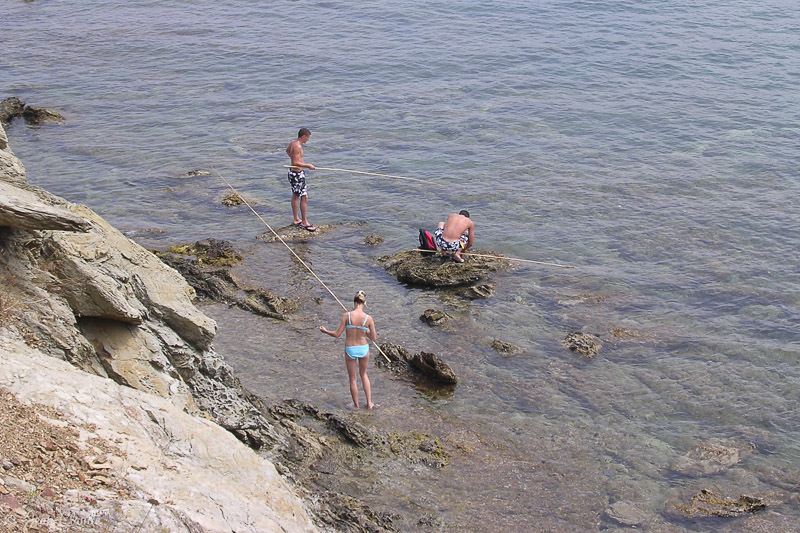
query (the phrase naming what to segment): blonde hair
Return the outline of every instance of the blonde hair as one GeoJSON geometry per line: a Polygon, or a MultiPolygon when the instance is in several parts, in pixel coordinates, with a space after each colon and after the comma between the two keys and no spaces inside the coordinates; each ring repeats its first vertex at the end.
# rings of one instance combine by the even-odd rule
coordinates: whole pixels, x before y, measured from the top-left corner
{"type": "Polygon", "coordinates": [[[355,305],[356,304],[360,304],[358,303],[365,304],[366,302],[366,295],[364,291],[360,289],[355,295],[353,300],[355,305]]]}

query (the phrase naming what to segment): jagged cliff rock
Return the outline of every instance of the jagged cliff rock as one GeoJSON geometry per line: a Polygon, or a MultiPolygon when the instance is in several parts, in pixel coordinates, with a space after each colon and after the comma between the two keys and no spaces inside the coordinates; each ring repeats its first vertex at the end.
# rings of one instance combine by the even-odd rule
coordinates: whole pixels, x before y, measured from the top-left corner
{"type": "MultiPolygon", "coordinates": [[[[224,361],[210,347],[217,325],[193,305],[194,292],[181,275],[110,225],[89,208],[69,202],[27,182],[22,165],[5,142],[0,155],[0,309],[5,315],[2,323],[7,335],[22,340],[48,355],[62,359],[86,371],[112,379],[118,383],[167,398],[194,414],[203,413],[256,448],[277,443],[282,439],[256,409],[224,361]]],[[[0,126],[0,138],[7,138],[0,126]]]]}

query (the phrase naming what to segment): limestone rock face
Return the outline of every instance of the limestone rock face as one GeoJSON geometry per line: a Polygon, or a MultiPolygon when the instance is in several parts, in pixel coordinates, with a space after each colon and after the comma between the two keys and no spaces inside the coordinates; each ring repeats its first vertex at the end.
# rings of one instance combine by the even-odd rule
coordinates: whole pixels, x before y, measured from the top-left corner
{"type": "Polygon", "coordinates": [[[64,209],[48,205],[40,200],[32,193],[8,183],[0,182],[0,225],[30,229],[49,229],[71,231],[88,231],[91,226],[88,222],[64,209]]]}
{"type": "Polygon", "coordinates": [[[82,444],[90,448],[89,440],[96,438],[111,443],[118,452],[107,458],[115,475],[122,477],[133,487],[130,498],[116,501],[128,514],[140,510],[142,531],[161,531],[159,524],[171,531],[246,532],[313,532],[317,531],[302,503],[294,494],[272,465],[217,425],[203,418],[191,416],[168,400],[132,389],[81,371],[62,361],[43,355],[15,339],[0,337],[0,385],[24,402],[50,406],[59,411],[69,425],[78,428],[82,444]],[[162,502],[155,507],[147,503],[152,499],[162,502]],[[189,518],[176,523],[175,516],[189,518]]]}

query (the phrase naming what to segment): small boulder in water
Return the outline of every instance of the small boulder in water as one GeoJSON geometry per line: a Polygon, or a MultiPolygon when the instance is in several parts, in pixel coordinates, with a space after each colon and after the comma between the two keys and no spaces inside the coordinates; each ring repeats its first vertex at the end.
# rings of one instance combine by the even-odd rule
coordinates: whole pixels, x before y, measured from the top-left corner
{"type": "Polygon", "coordinates": [[[513,355],[521,351],[521,348],[510,343],[496,339],[492,341],[491,346],[494,350],[503,355],[513,355]]]}
{"type": "MultiPolygon", "coordinates": [[[[241,205],[245,203],[245,199],[238,193],[231,193],[222,198],[222,204],[229,207],[233,207],[241,205]]],[[[255,202],[251,200],[252,201],[246,202],[251,205],[255,205],[255,202]]]]}
{"type": "Polygon", "coordinates": [[[0,123],[6,125],[10,123],[13,118],[21,117],[29,124],[38,124],[46,120],[64,121],[64,117],[57,113],[47,109],[34,107],[28,105],[15,97],[11,97],[0,102],[0,123]]]}
{"type": "Polygon", "coordinates": [[[369,246],[376,246],[384,242],[384,238],[379,235],[374,233],[369,233],[371,234],[366,235],[364,239],[364,243],[369,246]]]}
{"type": "Polygon", "coordinates": [[[193,177],[210,176],[211,172],[198,169],[186,171],[185,176],[189,177],[193,177]]]}
{"type": "Polygon", "coordinates": [[[602,346],[602,344],[597,336],[590,334],[579,332],[570,333],[564,340],[563,344],[572,351],[591,359],[597,354],[602,346]]]}
{"type": "Polygon", "coordinates": [[[765,509],[768,506],[763,498],[756,497],[745,495],[741,495],[738,499],[733,500],[720,495],[709,489],[701,489],[692,499],[691,503],[687,505],[678,506],[678,510],[688,517],[709,516],[714,516],[727,518],[741,516],[747,513],[751,513],[765,509]]]}
{"type": "Polygon", "coordinates": [[[413,370],[421,374],[433,382],[445,385],[454,385],[459,380],[448,364],[435,354],[423,351],[412,356],[403,346],[387,342],[380,345],[381,351],[390,359],[388,364],[383,357],[377,358],[376,366],[386,366],[395,370],[413,370]]]}
{"type": "Polygon", "coordinates": [[[420,316],[420,320],[426,323],[430,326],[437,326],[443,323],[449,317],[446,313],[442,311],[433,309],[428,309],[420,316]]]}

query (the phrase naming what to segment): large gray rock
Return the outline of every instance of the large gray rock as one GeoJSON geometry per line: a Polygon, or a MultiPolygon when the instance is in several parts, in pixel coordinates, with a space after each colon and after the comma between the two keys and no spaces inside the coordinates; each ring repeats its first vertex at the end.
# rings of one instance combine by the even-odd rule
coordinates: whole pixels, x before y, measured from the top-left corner
{"type": "Polygon", "coordinates": [[[91,226],[87,221],[64,209],[44,203],[34,194],[29,191],[19,188],[9,183],[0,182],[0,225],[5,226],[37,230],[58,230],[87,232],[91,226]]]}
{"type": "Polygon", "coordinates": [[[107,512],[137,517],[138,531],[152,531],[219,532],[318,532],[301,501],[276,471],[274,466],[238,441],[228,432],[206,419],[186,414],[181,407],[157,396],[144,393],[83,372],[66,363],[43,355],[14,339],[0,336],[0,385],[26,403],[36,403],[54,408],[62,414],[65,422],[79,431],[81,445],[91,454],[93,438],[112,444],[106,448],[120,452],[106,456],[114,475],[124,478],[130,489],[130,496],[120,495],[111,499],[108,494],[86,495],[100,506],[108,506],[107,512]],[[188,519],[174,520],[177,515],[188,519]],[[154,506],[149,501],[161,502],[154,506]]]}

